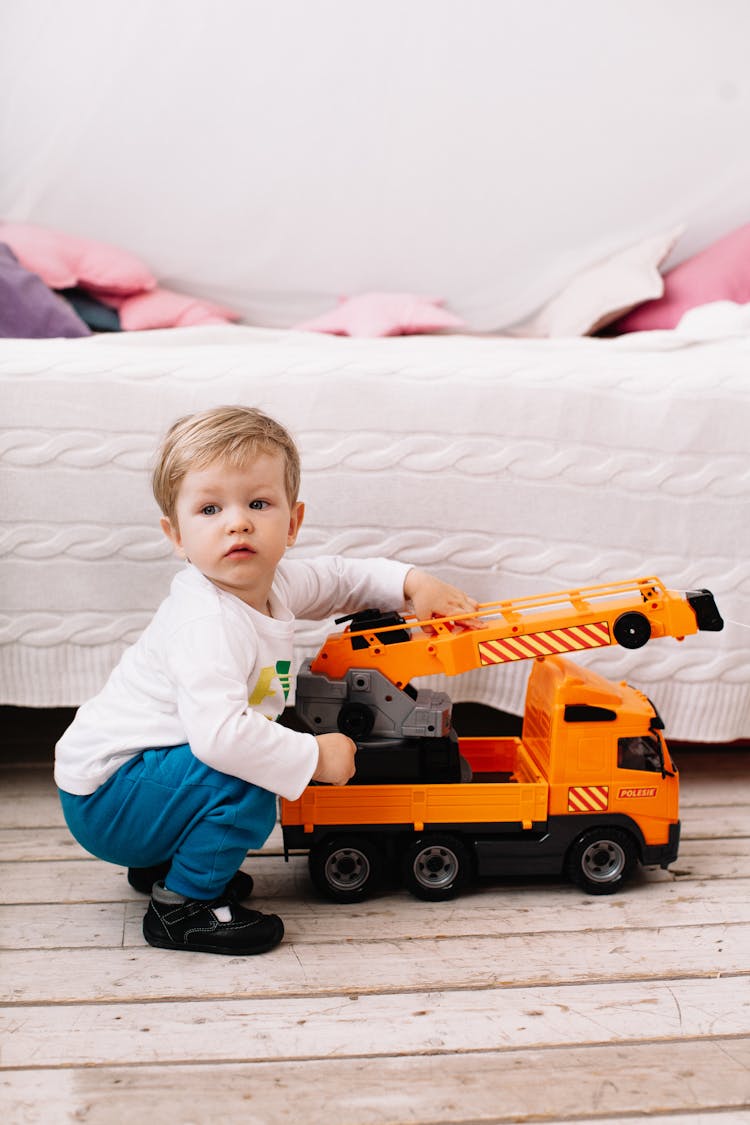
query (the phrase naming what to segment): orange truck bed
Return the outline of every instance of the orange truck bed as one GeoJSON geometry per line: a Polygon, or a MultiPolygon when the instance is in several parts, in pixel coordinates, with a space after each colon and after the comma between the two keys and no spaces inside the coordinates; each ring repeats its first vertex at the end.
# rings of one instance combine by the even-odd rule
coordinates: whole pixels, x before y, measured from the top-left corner
{"type": "Polygon", "coordinates": [[[398,825],[422,832],[425,824],[501,824],[527,828],[547,820],[549,785],[534,767],[519,738],[469,738],[459,740],[459,749],[473,771],[472,783],[426,784],[361,785],[354,787],[310,786],[296,802],[284,801],[284,826],[298,825],[311,832],[316,827],[345,824],[355,827],[398,825]]]}

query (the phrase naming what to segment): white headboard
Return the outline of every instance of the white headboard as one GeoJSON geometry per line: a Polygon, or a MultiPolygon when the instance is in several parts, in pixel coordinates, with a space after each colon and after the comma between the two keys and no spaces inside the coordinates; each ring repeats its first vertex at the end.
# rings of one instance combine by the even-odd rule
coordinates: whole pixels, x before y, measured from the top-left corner
{"type": "Polygon", "coordinates": [[[0,17],[0,217],[37,223],[115,243],[139,254],[165,284],[235,306],[251,323],[284,327],[328,309],[339,295],[372,290],[405,290],[439,296],[476,330],[499,329],[528,314],[581,267],[642,237],[686,222],[676,261],[746,220],[750,189],[750,95],[747,78],[750,8],[745,0],[633,0],[619,4],[590,0],[376,0],[263,0],[69,0],[4,0],[0,17]]]}

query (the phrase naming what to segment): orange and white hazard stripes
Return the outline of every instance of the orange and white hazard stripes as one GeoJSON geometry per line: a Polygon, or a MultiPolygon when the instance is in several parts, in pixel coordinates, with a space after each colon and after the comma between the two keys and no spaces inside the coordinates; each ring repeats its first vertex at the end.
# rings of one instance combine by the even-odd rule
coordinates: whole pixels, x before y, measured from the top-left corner
{"type": "Polygon", "coordinates": [[[483,641],[478,643],[478,652],[482,666],[582,650],[599,647],[608,646],[611,642],[609,623],[606,620],[589,624],[549,630],[490,641],[483,641]]]}
{"type": "Polygon", "coordinates": [[[608,799],[609,787],[604,785],[597,786],[587,786],[569,787],[568,792],[568,813],[589,813],[605,811],[608,807],[608,799]]]}

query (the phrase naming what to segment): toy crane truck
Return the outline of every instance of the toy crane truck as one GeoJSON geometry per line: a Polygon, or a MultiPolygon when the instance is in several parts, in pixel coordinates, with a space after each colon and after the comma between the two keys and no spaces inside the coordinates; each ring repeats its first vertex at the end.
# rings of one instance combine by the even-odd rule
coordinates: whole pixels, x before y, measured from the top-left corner
{"type": "Polygon", "coordinates": [[[436,901],[455,896],[477,876],[563,874],[592,895],[619,891],[639,864],[666,867],[677,858],[679,842],[678,775],[664,739],[662,722],[650,699],[625,683],[614,684],[568,659],[568,653],[616,644],[636,649],[653,637],[682,638],[699,630],[719,630],[724,626],[710,590],[678,594],[651,577],[536,597],[483,604],[475,615],[421,622],[373,609],[336,621],[347,628],[328,637],[315,658],[304,663],[297,681],[297,710],[314,734],[340,730],[357,742],[356,774],[347,786],[309,785],[297,801],[282,800],[281,817],[285,854],[308,851],[311,878],[318,890],[335,902],[358,902],[378,887],[387,872],[400,871],[404,886],[419,898],[436,901]],[[434,673],[458,674],[470,668],[532,659],[521,737],[457,737],[451,723],[451,700],[445,692],[414,688],[410,679],[434,673]]]}

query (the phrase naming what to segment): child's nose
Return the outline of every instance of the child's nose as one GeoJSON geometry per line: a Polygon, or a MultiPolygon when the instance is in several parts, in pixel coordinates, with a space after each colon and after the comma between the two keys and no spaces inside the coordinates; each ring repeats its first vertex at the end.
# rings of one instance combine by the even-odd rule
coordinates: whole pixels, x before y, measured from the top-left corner
{"type": "Polygon", "coordinates": [[[238,532],[248,531],[251,527],[251,515],[249,509],[242,507],[237,507],[228,512],[228,517],[229,531],[238,532]]]}

